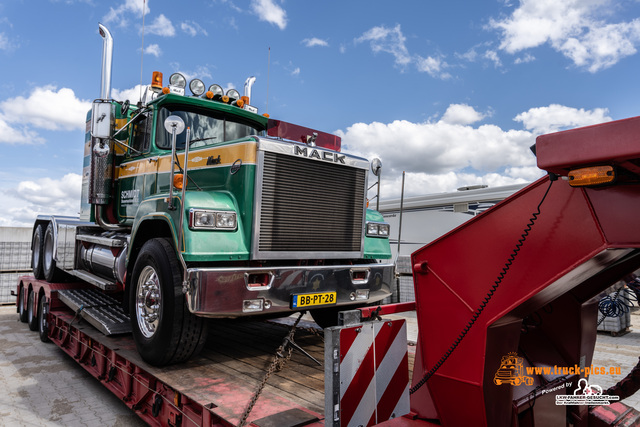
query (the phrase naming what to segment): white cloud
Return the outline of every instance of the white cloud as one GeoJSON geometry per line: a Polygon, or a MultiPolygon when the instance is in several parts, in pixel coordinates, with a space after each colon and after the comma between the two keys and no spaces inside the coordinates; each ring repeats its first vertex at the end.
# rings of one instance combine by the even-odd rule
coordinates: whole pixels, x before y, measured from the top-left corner
{"type": "Polygon", "coordinates": [[[469,125],[484,119],[485,115],[476,111],[473,107],[465,104],[451,104],[445,112],[441,120],[442,122],[450,124],[469,125]]]}
{"type": "Polygon", "coordinates": [[[501,67],[502,65],[501,61],[496,51],[494,50],[488,50],[484,53],[483,57],[493,63],[496,68],[501,67]]]}
{"type": "Polygon", "coordinates": [[[125,89],[124,90],[112,89],[111,95],[114,100],[121,101],[129,100],[132,105],[140,101],[141,97],[141,92],[143,96],[146,86],[142,85],[137,85],[133,88],[125,89]]]}
{"type": "Polygon", "coordinates": [[[287,23],[287,18],[286,11],[273,0],[251,0],[251,4],[250,6],[253,13],[261,20],[275,25],[282,30],[286,29],[287,23]]]}
{"type": "Polygon", "coordinates": [[[80,174],[70,173],[58,179],[46,178],[20,182],[14,187],[0,191],[6,203],[0,221],[0,226],[32,226],[36,216],[40,214],[51,214],[77,216],[80,208],[81,185],[82,179],[80,174]]]}
{"type": "Polygon", "coordinates": [[[162,14],[155,18],[151,25],[147,26],[145,31],[149,34],[153,34],[166,37],[171,37],[175,36],[175,28],[169,19],[163,14],[162,14]]]}
{"type": "Polygon", "coordinates": [[[14,48],[14,46],[10,41],[8,37],[3,33],[0,33],[0,50],[6,50],[8,51],[14,48]]]}
{"type": "Polygon", "coordinates": [[[72,89],[64,88],[57,90],[54,85],[34,88],[28,98],[20,96],[0,102],[0,110],[6,122],[21,126],[28,125],[49,130],[76,130],[85,128],[86,115],[91,106],[90,101],[77,99],[72,89]]]}
{"type": "Polygon", "coordinates": [[[392,28],[388,28],[384,26],[373,27],[367,31],[361,36],[355,39],[355,43],[369,42],[371,48],[374,53],[383,52],[388,53],[394,56],[396,65],[402,67],[408,66],[412,59],[405,44],[406,40],[402,32],[399,24],[392,28]]]}
{"type": "Polygon", "coordinates": [[[104,23],[116,22],[119,26],[124,26],[128,24],[128,14],[132,14],[136,17],[141,17],[143,13],[143,9],[146,16],[150,11],[147,2],[143,2],[139,0],[124,0],[126,1],[115,8],[111,7],[108,13],[104,18],[104,23]]]}
{"type": "Polygon", "coordinates": [[[451,74],[444,70],[450,67],[441,55],[429,56],[425,58],[419,55],[411,55],[406,45],[406,38],[403,34],[399,24],[392,28],[389,28],[383,25],[371,28],[353,41],[356,45],[364,42],[368,42],[372,50],[376,54],[380,52],[391,54],[394,58],[394,62],[397,67],[404,71],[408,66],[413,64],[419,72],[425,72],[435,78],[446,79],[451,78],[451,74]]]}
{"type": "Polygon", "coordinates": [[[522,57],[517,58],[514,60],[514,64],[519,65],[517,64],[522,64],[531,62],[535,61],[536,57],[530,54],[531,53],[527,53],[522,57]]]}
{"type": "Polygon", "coordinates": [[[505,131],[494,125],[482,125],[478,127],[448,123],[443,120],[437,122],[415,123],[399,120],[387,124],[375,122],[369,124],[357,123],[338,133],[343,137],[343,145],[367,158],[380,157],[385,163],[385,167],[392,175],[404,171],[437,175],[453,172],[459,173],[469,170],[474,170],[481,174],[502,172],[505,168],[515,166],[531,166],[535,164],[528,147],[534,143],[534,135],[529,131],[509,130],[505,131]]]}
{"type": "Polygon", "coordinates": [[[291,73],[292,76],[297,76],[299,75],[301,71],[300,67],[296,67],[291,73]]]}
{"type": "Polygon", "coordinates": [[[307,47],[311,47],[318,46],[327,47],[329,46],[328,41],[314,37],[312,38],[307,38],[302,40],[302,43],[307,47]]]}
{"type": "Polygon", "coordinates": [[[528,49],[547,44],[570,59],[576,66],[585,68],[593,73],[613,65],[623,58],[636,53],[636,46],[640,41],[640,17],[627,22],[607,22],[606,18],[611,17],[610,10],[616,5],[610,0],[520,0],[519,5],[510,16],[500,20],[491,20],[488,28],[500,31],[502,36],[500,48],[512,54],[528,49]]]}
{"type": "Polygon", "coordinates": [[[208,35],[207,31],[198,24],[196,22],[190,21],[186,21],[181,23],[180,27],[182,31],[193,37],[194,37],[199,33],[205,35],[203,36],[208,36],[208,35]]]}
{"type": "Polygon", "coordinates": [[[435,78],[440,78],[445,80],[452,77],[448,72],[443,71],[450,66],[440,57],[430,57],[424,58],[417,56],[416,59],[416,66],[419,72],[427,72],[431,76],[435,78]]]}
{"type": "Polygon", "coordinates": [[[556,104],[552,104],[546,107],[533,108],[516,116],[514,120],[523,123],[524,127],[537,134],[541,134],[553,132],[569,128],[579,127],[611,121],[613,119],[608,116],[609,111],[605,108],[597,108],[592,110],[578,109],[556,104]]]}
{"type": "Polygon", "coordinates": [[[37,133],[25,126],[18,124],[10,125],[0,114],[0,143],[17,144],[34,144],[43,143],[44,139],[40,137],[37,133]]]}
{"type": "Polygon", "coordinates": [[[158,44],[151,44],[147,46],[146,46],[143,53],[152,55],[158,57],[162,55],[162,51],[158,44]]]}
{"type": "Polygon", "coordinates": [[[530,182],[545,174],[536,167],[535,158],[529,149],[538,134],[560,128],[581,126],[609,120],[606,109],[583,110],[557,105],[531,109],[517,116],[515,120],[522,123],[527,130],[503,129],[493,124],[473,125],[488,116],[465,104],[451,104],[439,120],[417,123],[401,120],[385,123],[357,123],[336,133],[341,136],[344,150],[369,159],[379,157],[383,162],[382,198],[400,197],[401,177],[402,171],[406,171],[406,195],[417,195],[453,191],[462,186],[476,184],[486,184],[493,187],[497,186],[530,182]]]}

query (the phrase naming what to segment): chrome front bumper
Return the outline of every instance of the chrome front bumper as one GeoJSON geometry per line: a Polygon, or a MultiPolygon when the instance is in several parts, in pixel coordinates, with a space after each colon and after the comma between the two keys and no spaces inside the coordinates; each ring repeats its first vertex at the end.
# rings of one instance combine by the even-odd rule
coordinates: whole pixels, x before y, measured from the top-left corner
{"type": "Polygon", "coordinates": [[[261,314],[284,313],[302,310],[292,307],[292,296],[296,295],[336,291],[338,300],[333,306],[346,306],[380,301],[391,294],[390,288],[394,275],[394,264],[365,264],[363,265],[338,265],[259,268],[193,268],[187,270],[188,288],[186,295],[189,309],[192,313],[205,317],[237,317],[261,314]],[[246,311],[247,300],[260,303],[264,309],[257,311],[246,311]],[[368,299],[353,300],[357,295],[362,295],[365,290],[369,290],[368,299]]]}

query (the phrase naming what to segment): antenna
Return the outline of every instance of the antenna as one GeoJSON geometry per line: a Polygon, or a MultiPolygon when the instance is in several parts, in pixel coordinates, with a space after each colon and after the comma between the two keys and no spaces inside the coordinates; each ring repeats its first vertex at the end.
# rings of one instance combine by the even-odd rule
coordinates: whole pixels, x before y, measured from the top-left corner
{"type": "Polygon", "coordinates": [[[269,45],[268,52],[268,70],[267,85],[266,104],[266,112],[268,115],[268,111],[269,93],[270,73],[270,47],[269,45]]]}
{"type": "Polygon", "coordinates": [[[143,77],[143,67],[144,45],[144,27],[145,29],[144,23],[146,4],[146,0],[143,0],[142,19],[142,36],[141,57],[141,68],[140,89],[140,101],[142,101],[142,97],[143,77]]]}

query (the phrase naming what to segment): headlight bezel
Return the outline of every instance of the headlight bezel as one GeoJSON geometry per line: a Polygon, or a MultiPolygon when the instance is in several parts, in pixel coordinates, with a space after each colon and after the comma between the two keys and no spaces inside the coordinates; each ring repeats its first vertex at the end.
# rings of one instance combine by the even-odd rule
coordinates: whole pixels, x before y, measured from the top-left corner
{"type": "Polygon", "coordinates": [[[388,238],[390,237],[390,226],[388,223],[384,222],[370,221],[366,222],[365,232],[367,237],[388,238]]]}
{"type": "Polygon", "coordinates": [[[238,226],[237,218],[237,214],[235,211],[192,208],[189,211],[189,228],[192,230],[207,230],[230,231],[236,231],[238,226]]]}

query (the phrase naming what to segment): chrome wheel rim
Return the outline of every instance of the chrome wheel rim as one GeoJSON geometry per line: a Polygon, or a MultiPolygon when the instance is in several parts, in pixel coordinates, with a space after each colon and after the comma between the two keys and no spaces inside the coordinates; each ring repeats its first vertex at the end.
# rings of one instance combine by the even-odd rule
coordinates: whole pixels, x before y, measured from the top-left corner
{"type": "Polygon", "coordinates": [[[139,328],[144,337],[151,338],[158,330],[161,301],[160,281],[157,273],[153,267],[146,265],[140,274],[137,284],[136,293],[136,317],[139,328]]]}

